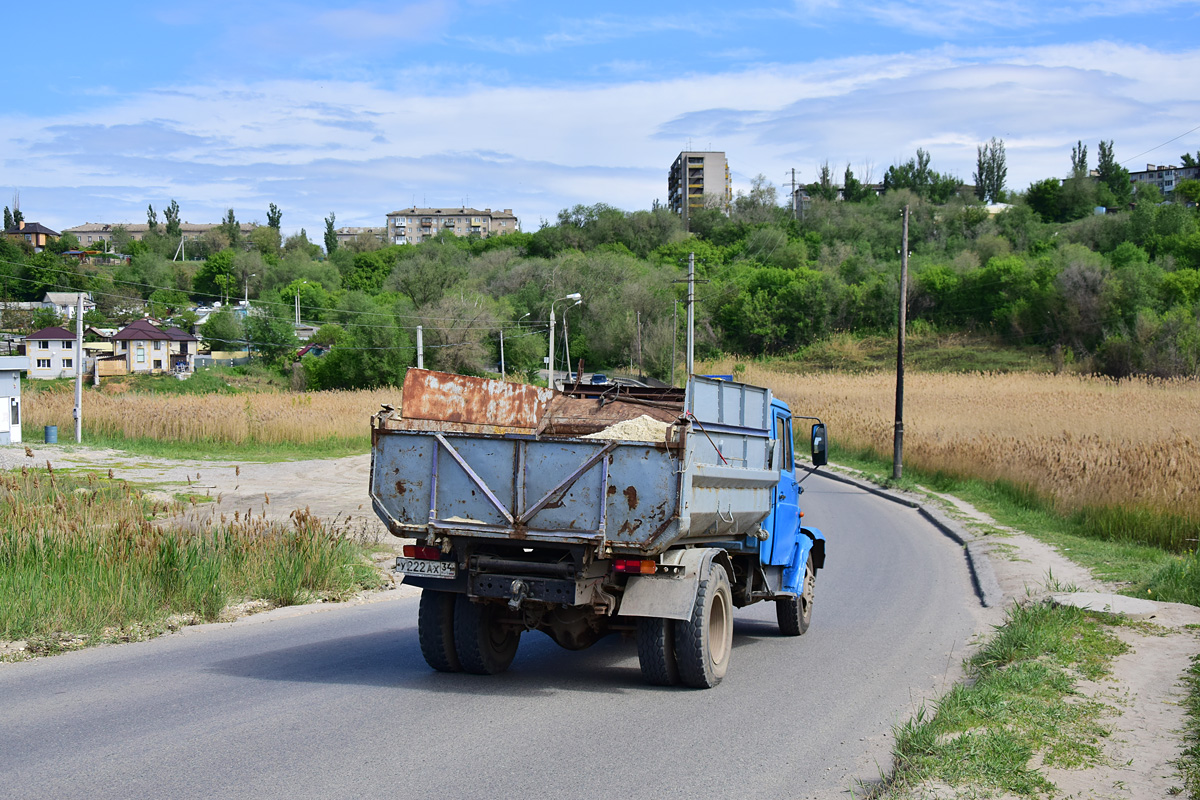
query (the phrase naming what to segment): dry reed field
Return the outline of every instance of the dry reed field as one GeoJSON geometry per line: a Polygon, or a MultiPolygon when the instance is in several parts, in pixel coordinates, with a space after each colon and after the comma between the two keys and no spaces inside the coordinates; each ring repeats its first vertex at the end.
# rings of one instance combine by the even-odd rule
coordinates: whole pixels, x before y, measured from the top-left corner
{"type": "MultiPolygon", "coordinates": [[[[399,389],[365,391],[330,391],[306,393],[257,392],[236,394],[174,395],[127,393],[113,395],[90,391],[83,398],[84,431],[93,435],[200,443],[309,443],[332,439],[369,439],[369,418],[384,403],[399,403],[399,389]]],[[[25,405],[25,425],[31,431],[46,425],[58,425],[61,431],[74,430],[73,392],[43,392],[30,396],[25,405]]]]}
{"type": "MultiPolygon", "coordinates": [[[[1137,505],[1155,510],[1200,517],[1200,381],[1110,380],[1066,375],[909,373],[905,380],[904,463],[925,470],[942,470],[989,480],[1002,479],[1025,484],[1059,500],[1067,510],[1088,506],[1137,505]]],[[[894,374],[788,374],[747,363],[743,380],[768,386],[797,413],[822,417],[828,423],[831,440],[845,448],[869,447],[891,458],[895,405],[894,374]]]]}

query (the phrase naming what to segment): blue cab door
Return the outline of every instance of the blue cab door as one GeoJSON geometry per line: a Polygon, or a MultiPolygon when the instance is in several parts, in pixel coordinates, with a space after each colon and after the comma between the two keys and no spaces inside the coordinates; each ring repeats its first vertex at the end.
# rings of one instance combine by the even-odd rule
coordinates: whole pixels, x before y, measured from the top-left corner
{"type": "Polygon", "coordinates": [[[773,492],[770,515],[762,523],[770,537],[760,543],[760,558],[764,564],[792,566],[800,534],[799,499],[799,487],[795,473],[791,416],[786,408],[772,404],[772,428],[775,441],[779,443],[774,451],[777,462],[772,465],[779,473],[779,481],[773,492]]]}

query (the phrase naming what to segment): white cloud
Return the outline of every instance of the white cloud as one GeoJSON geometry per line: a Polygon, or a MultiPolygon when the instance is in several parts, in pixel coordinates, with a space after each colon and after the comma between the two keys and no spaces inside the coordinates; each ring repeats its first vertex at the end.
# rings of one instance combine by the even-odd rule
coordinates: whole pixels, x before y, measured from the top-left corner
{"type": "MultiPolygon", "coordinates": [[[[688,75],[577,87],[466,85],[453,94],[413,92],[410,84],[287,80],[176,87],[98,99],[88,111],[43,118],[0,114],[0,146],[6,178],[45,224],[69,226],[88,220],[139,220],[148,201],[158,206],[175,196],[194,222],[233,206],[242,220],[262,217],[268,201],[285,208],[285,227],[316,229],[331,209],[342,224],[378,224],[388,211],[416,203],[512,207],[530,228],[572,204],[604,202],[624,208],[645,208],[665,195],[665,171],[679,150],[692,146],[726,150],[739,188],[758,172],[779,184],[793,167],[807,183],[825,158],[836,168],[870,162],[877,180],[890,163],[911,157],[918,145],[931,151],[934,167],[970,179],[977,144],[995,135],[1006,140],[1010,187],[1021,188],[1038,178],[1065,173],[1071,143],[1115,139],[1118,158],[1125,159],[1194,127],[1200,105],[1193,97],[1200,52],[1164,53],[1147,48],[1101,42],[1067,46],[975,51],[945,48],[916,53],[763,66],[717,75],[688,75]]],[[[1152,157],[1164,163],[1199,147],[1197,134],[1152,157]]]]}

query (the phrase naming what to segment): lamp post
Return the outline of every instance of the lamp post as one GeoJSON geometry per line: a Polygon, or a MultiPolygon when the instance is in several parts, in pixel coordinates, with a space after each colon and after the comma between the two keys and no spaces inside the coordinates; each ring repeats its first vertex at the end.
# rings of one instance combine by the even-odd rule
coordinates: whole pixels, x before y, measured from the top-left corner
{"type": "Polygon", "coordinates": [[[579,292],[574,292],[551,302],[550,313],[549,342],[548,367],[548,384],[549,388],[554,389],[554,375],[555,371],[554,362],[554,333],[555,321],[554,304],[564,300],[580,300],[581,296],[579,292]]]}
{"type": "MultiPolygon", "coordinates": [[[[567,314],[570,309],[581,304],[582,300],[580,299],[566,309],[564,309],[563,316],[564,345],[566,356],[568,377],[566,381],[570,382],[570,377],[572,374],[572,364],[569,351],[569,338],[567,322],[567,314]]],[[[578,381],[579,377],[576,373],[576,384],[578,381]]]]}
{"type": "Polygon", "coordinates": [[[254,273],[248,273],[245,278],[244,283],[244,305],[248,306],[248,282],[250,277],[254,277],[257,275],[254,273]]]}

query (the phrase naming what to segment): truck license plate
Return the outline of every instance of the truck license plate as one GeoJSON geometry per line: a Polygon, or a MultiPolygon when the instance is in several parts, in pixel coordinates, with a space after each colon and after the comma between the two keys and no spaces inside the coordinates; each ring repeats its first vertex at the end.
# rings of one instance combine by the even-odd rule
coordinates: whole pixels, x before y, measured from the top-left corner
{"type": "Polygon", "coordinates": [[[438,561],[401,557],[396,558],[396,571],[406,574],[438,578],[446,578],[451,579],[456,577],[456,569],[457,565],[455,561],[438,561]]]}

